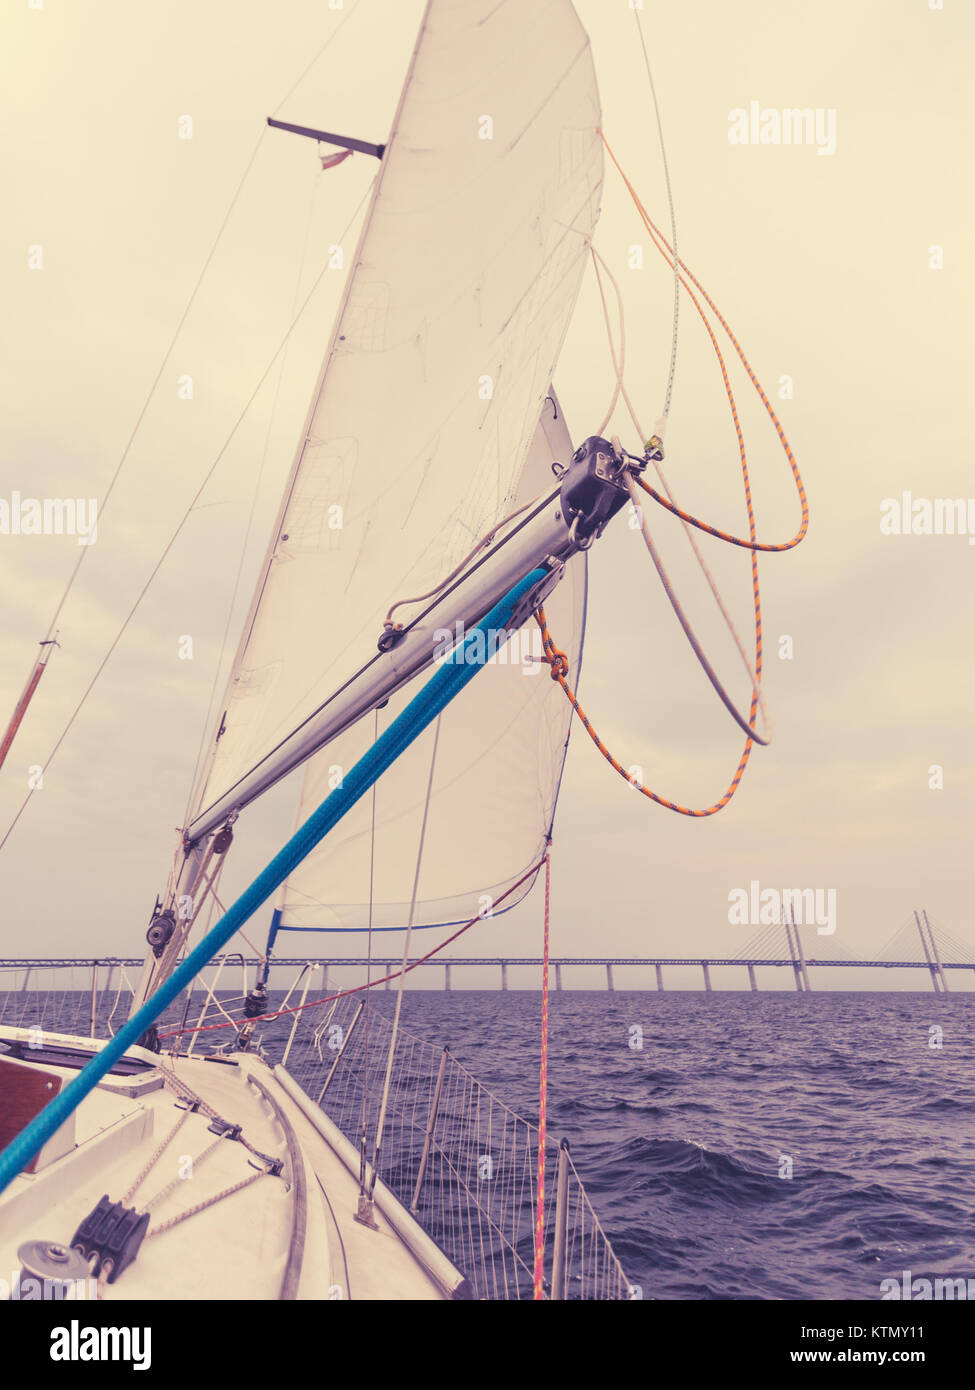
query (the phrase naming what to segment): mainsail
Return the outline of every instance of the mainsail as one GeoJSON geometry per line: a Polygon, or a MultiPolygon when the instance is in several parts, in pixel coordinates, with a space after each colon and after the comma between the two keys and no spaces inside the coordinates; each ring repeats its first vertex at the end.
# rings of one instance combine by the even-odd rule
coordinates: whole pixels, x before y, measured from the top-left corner
{"type": "MultiPolygon", "coordinates": [[[[579,288],[598,209],[602,170],[598,99],[588,39],[569,0],[538,0],[530,6],[495,0],[430,0],[349,275],[345,294],[231,678],[217,740],[194,802],[198,811],[216,802],[370,659],[391,601],[433,588],[508,510],[551,486],[551,460],[567,463],[571,447],[549,386],[579,288]]],[[[501,892],[537,854],[551,819],[562,764],[567,714],[549,694],[545,668],[509,661],[495,663],[444,722],[431,812],[432,858],[421,882],[422,921],[466,913],[472,891],[501,892]]],[[[360,925],[369,884],[362,871],[365,806],[338,841],[312,857],[287,888],[284,922],[297,926],[360,925]]],[[[423,744],[379,788],[383,850],[374,888],[377,909],[391,925],[401,920],[426,782],[423,744]]],[[[348,766],[375,733],[370,717],[314,758],[307,769],[300,815],[324,795],[337,767],[348,766]]],[[[560,639],[577,662],[581,641],[586,568],[580,556],[556,596],[560,639]]],[[[382,714],[389,716],[410,693],[407,687],[382,714]]]]}

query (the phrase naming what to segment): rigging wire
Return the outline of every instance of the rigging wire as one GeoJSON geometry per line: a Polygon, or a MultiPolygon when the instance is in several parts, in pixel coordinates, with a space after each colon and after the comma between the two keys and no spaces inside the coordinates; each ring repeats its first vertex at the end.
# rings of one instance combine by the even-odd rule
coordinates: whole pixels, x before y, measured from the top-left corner
{"type": "Polygon", "coordinates": [[[539,1116],[534,1249],[533,1300],[544,1300],[544,1265],[545,1243],[544,1233],[546,1148],[549,1015],[550,890],[551,886],[550,858],[551,844],[549,840],[544,862],[545,876],[542,987],[539,1086],[539,1116]]]}
{"type": "MultiPolygon", "coordinates": [[[[133,603],[114,638],[57,739],[42,768],[42,774],[47,771],[142,602],[210,481],[243,421],[269,376],[274,365],[329,269],[327,258],[301,306],[267,364],[195,493],[133,603]]],[[[0,841],[0,851],[4,847],[34,794],[35,788],[31,786],[0,841]]],[[[370,182],[339,240],[346,236],[373,188],[370,182]]]]}
{"type": "MultiPolygon", "coordinates": [[[[643,510],[639,507],[636,481],[629,473],[626,480],[631,499],[639,516],[641,533],[668,599],[690,645],[719,698],[746,736],[763,746],[767,746],[770,741],[770,734],[762,735],[753,727],[756,701],[760,699],[757,674],[753,688],[752,710],[748,720],[740,713],[710,662],[685,615],[664,567],[659,553],[650,533],[643,510]]],[[[757,626],[760,633],[760,618],[757,626]]]]}
{"type": "MultiPolygon", "coordinates": [[[[681,517],[687,538],[733,640],[750,679],[753,697],[753,711],[747,722],[743,720],[707,659],[672,589],[642,510],[630,485],[631,501],[639,521],[644,540],[672,606],[690,644],[713,686],[732,716],[747,735],[766,745],[771,739],[771,727],[758,673],[761,641],[761,615],[757,568],[753,566],[757,661],[754,669],[712,574],[693,536],[690,515],[678,509],[660,463],[663,449],[652,449],[646,447],[671,506],[681,517]],[[760,737],[754,729],[754,700],[756,696],[765,731],[760,737]]],[[[616,279],[594,246],[590,245],[610,348],[617,379],[613,399],[599,433],[605,429],[621,394],[641,441],[647,439],[625,386],[625,323],[622,296],[616,279]],[[601,262],[616,292],[620,328],[620,352],[618,361],[614,348],[609,313],[599,268],[601,262]]],[[[657,439],[662,441],[671,406],[678,348],[681,265],[677,251],[676,211],[659,103],[639,11],[633,10],[653,103],[669,208],[674,270],[674,316],[669,371],[662,412],[655,428],[657,439]]],[[[705,317],[705,322],[724,370],[720,352],[705,317]]],[[[725,379],[737,425],[737,415],[725,372],[725,379]]],[[[601,130],[601,137],[608,151],[609,147],[601,130]]],[[[746,497],[749,491],[746,471],[746,497]]],[[[640,486],[648,487],[639,477],[640,486]]]]}
{"type": "MultiPolygon", "coordinates": [[[[145,396],[106,490],[98,506],[98,514],[102,515],[116,485],[172,353],[201,287],[266,135],[266,127],[263,127],[258,137],[234,191],[229,204],[171,337],[157,371],[145,396]]],[[[47,639],[51,636],[90,547],[83,546],[69,577],[48,628],[47,639]]]]}
{"type": "Polygon", "coordinates": [[[371,1177],[367,1197],[372,1199],[377,1179],[379,1157],[388,1103],[395,1049],[397,1040],[405,985],[406,966],[408,961],[428,819],[441,727],[442,713],[436,718],[424,807],[421,825],[408,922],[404,940],[402,962],[393,1021],[388,1050],[385,1076],[373,1152],[371,1177]]]}
{"type": "MultiPolygon", "coordinates": [[[[625,322],[622,295],[616,278],[605,261],[591,244],[591,250],[602,301],[609,348],[617,378],[616,389],[610,410],[597,433],[602,434],[615,407],[616,400],[622,395],[638,435],[642,440],[645,436],[624,382],[625,322]],[[609,315],[599,270],[600,263],[613,286],[616,295],[620,328],[620,348],[618,359],[614,344],[609,315]]],[[[765,743],[769,742],[771,725],[759,682],[718,586],[689,525],[684,523],[685,534],[739,653],[751,683],[753,693],[757,693],[761,713],[766,731],[765,743]]],[[[673,596],[641,508],[633,497],[631,488],[631,498],[645,541],[687,637],[713,683],[715,676],[679,606],[673,596]]],[[[673,493],[668,484],[655,449],[650,457],[667,496],[673,501],[673,493]]],[[[728,708],[728,699],[722,688],[717,691],[728,708]]],[[[748,726],[743,725],[745,732],[749,732],[748,726]]]]}
{"type": "MultiPolygon", "coordinates": [[[[604,260],[597,252],[594,244],[590,242],[590,252],[600,298],[610,353],[614,368],[615,380],[614,393],[603,418],[595,431],[596,435],[603,436],[615,411],[621,393],[625,394],[625,363],[626,349],[625,322],[622,305],[622,299],[616,279],[611,277],[616,292],[619,318],[619,355],[618,360],[612,335],[609,311],[600,270],[600,263],[609,271],[604,260]]],[[[636,417],[631,403],[626,396],[626,403],[635,425],[636,417]]],[[[637,426],[637,433],[641,439],[646,438],[637,426]]]]}
{"type": "MultiPolygon", "coordinates": [[[[377,782],[373,781],[371,792],[371,809],[367,956],[366,977],[366,989],[371,988],[372,953],[373,947],[374,894],[375,848],[376,838],[376,810],[377,782]]],[[[360,1150],[360,1191],[365,1192],[367,1137],[367,1107],[370,1077],[369,1061],[370,1049],[370,1011],[366,1010],[365,1020],[360,1150]]],[[[379,711],[378,706],[374,712],[374,729],[373,742],[377,743],[379,736],[379,711]]]]}
{"type": "Polygon", "coordinates": [[[542,492],[534,498],[504,515],[479,539],[473,547],[448,575],[441,579],[435,587],[426,593],[409,598],[400,599],[393,603],[387,612],[383,625],[386,630],[397,626],[392,621],[392,615],[398,608],[429,600],[441,592],[455,579],[478,554],[492,543],[500,530],[517,517],[536,505],[546,495],[542,492]]]}
{"type": "MultiPolygon", "coordinates": [[[[254,1022],[266,1022],[277,1018],[294,1014],[348,997],[402,978],[429,961],[465,933],[484,921],[484,912],[480,912],[423,955],[388,975],[376,978],[369,985],[360,984],[321,998],[263,1014],[255,1018],[254,1022]]],[[[519,889],[525,883],[533,879],[544,865],[544,857],[529,868],[508,888],[493,901],[495,908],[519,889]]],[[[193,1028],[180,1027],[158,1035],[160,1039],[180,1036],[185,1033],[200,1033],[237,1025],[234,1020],[233,1024],[222,1023],[199,1025],[193,1028]]]]}
{"type": "MultiPolygon", "coordinates": [[[[258,500],[267,462],[271,437],[287,361],[289,343],[281,357],[262,450],[231,595],[198,748],[191,777],[183,824],[190,824],[194,800],[197,795],[197,782],[208,743],[214,704],[220,681],[220,677],[257,508],[258,500]]],[[[307,257],[309,237],[320,183],[317,176],[313,182],[291,310],[292,316],[297,308],[307,257]]]]}
{"type": "MultiPolygon", "coordinates": [[[[250,153],[190,294],[185,304],[156,373],[142,402],[133,425],[105,492],[98,506],[98,514],[102,515],[119,478],[180,334],[199,293],[200,289],[267,134],[268,127],[263,125],[250,153]]],[[[353,4],[323,43],[297,79],[274,109],[275,115],[318,62],[357,7],[353,4]]],[[[80,551],[49,625],[45,639],[49,641],[90,547],[83,546],[80,551]]]]}
{"type": "MultiPolygon", "coordinates": [[[[686,526],[694,525],[729,543],[745,546],[751,554],[756,646],[752,700],[746,728],[747,740],[732,780],[722,797],[706,808],[689,808],[655,793],[626,771],[601,740],[566,681],[568,666],[566,655],[557,649],[547,626],[543,607],[535,611],[552,677],[558,681],[591,739],[618,773],[651,800],[676,813],[694,817],[711,816],[730,802],[741,780],[755,742],[769,742],[758,737],[753,727],[760,702],[763,648],[757,553],[760,549],[778,551],[794,548],[808,531],[808,503],[798,466],[777,416],[730,327],[713,300],[649,217],[633,186],[620,165],[602,130],[600,136],[660,254],[673,266],[704,322],[720,367],[738,441],[749,527],[748,543],[710,526],[666,501],[639,476],[629,478],[628,484],[633,501],[636,484],[681,519],[686,526]],[[770,546],[758,543],[744,438],[725,360],[709,320],[687,280],[694,283],[724,329],[776,430],[790,466],[801,504],[801,528],[788,544],[770,546]]],[[[641,508],[637,508],[646,542],[686,635],[692,636],[659,562],[641,508]]],[[[700,650],[691,642],[714,685],[715,680],[700,650]]],[[[729,710],[740,724],[741,718],[715,684],[729,710]]],[[[638,423],[620,380],[619,386],[634,418],[634,425],[638,423]]],[[[653,458],[652,441],[646,446],[649,457],[653,458]]],[[[614,365],[621,376],[614,351],[614,365]]]]}
{"type": "Polygon", "coordinates": [[[668,161],[660,111],[655,84],[650,63],[639,8],[633,8],[634,14],[654,108],[670,215],[671,237],[675,255],[674,278],[674,303],[671,353],[663,409],[654,431],[662,440],[670,412],[675,374],[678,347],[680,280],[677,261],[677,233],[675,207],[668,161]]]}

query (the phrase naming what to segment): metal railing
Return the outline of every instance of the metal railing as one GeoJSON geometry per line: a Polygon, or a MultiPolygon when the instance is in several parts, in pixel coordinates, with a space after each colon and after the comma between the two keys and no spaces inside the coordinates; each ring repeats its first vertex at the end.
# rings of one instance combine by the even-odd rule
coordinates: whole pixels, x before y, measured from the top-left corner
{"type": "MultiPolygon", "coordinates": [[[[399,1028],[377,1174],[466,1277],[477,1299],[532,1299],[539,1128],[506,1106],[448,1051],[399,1028]]],[[[271,1060],[285,1062],[292,1077],[358,1148],[363,1144],[370,1163],[386,1072],[392,1022],[362,993],[315,1005],[260,1024],[260,1044],[271,1060]]],[[[0,966],[0,1024],[92,1037],[111,1036],[127,1017],[139,967],[117,959],[0,966]]],[[[546,1146],[545,1295],[554,1299],[628,1299],[640,1296],[626,1277],[599,1222],[565,1142],[546,1146]]],[[[235,1046],[248,984],[246,964],[238,954],[215,958],[159,1020],[159,1033],[171,1035],[163,1048],[188,1052],[235,1046]]],[[[276,991],[268,1008],[291,1008],[329,990],[311,962],[302,965],[286,992],[276,991]]]]}
{"type": "MultiPolygon", "coordinates": [[[[471,1074],[450,1052],[400,1029],[390,1081],[379,1176],[467,1278],[476,1297],[486,1299],[532,1299],[539,1128],[513,1111],[471,1074]]],[[[370,1160],[387,1065],[391,1021],[359,995],[345,998],[296,1016],[304,1021],[290,1041],[289,1073],[358,1147],[365,1133],[365,1155],[370,1160]]],[[[636,1295],[599,1223],[565,1143],[546,1146],[545,1291],[550,1298],[628,1300],[636,1295]]]]}
{"type": "MultiPolygon", "coordinates": [[[[128,1016],[141,964],[128,959],[106,958],[47,963],[36,960],[24,965],[0,965],[0,1024],[93,1038],[113,1036],[128,1016]]],[[[216,1016],[230,1019],[242,1013],[247,982],[246,967],[239,953],[217,957],[160,1017],[159,1031],[193,1025],[216,1016]],[[234,985],[233,966],[240,968],[234,985]]]]}

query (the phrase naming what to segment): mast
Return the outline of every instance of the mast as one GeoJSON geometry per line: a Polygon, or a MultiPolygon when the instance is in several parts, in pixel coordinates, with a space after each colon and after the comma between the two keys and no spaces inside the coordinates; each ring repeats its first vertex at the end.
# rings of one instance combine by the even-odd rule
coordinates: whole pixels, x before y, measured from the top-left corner
{"type": "Polygon", "coordinates": [[[33,666],[23,691],[16,705],[0,746],[0,767],[2,767],[46,668],[54,647],[58,645],[56,632],[53,637],[43,640],[40,644],[40,652],[33,666]]]}

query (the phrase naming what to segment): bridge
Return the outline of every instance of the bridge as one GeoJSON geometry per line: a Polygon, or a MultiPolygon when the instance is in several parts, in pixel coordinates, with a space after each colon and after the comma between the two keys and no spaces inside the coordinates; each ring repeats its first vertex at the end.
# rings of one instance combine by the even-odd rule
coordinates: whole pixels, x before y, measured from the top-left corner
{"type": "MultiPolygon", "coordinates": [[[[815,936],[816,955],[807,954],[802,933],[793,919],[762,927],[732,956],[595,956],[549,957],[556,991],[563,990],[563,972],[577,966],[605,969],[607,991],[615,990],[614,968],[635,967],[654,972],[655,989],[664,991],[664,968],[692,967],[701,969],[704,991],[712,992],[711,967],[736,967],[745,969],[751,992],[759,992],[755,971],[759,966],[792,970],[797,992],[811,992],[810,971],[822,968],[912,970],[927,970],[935,993],[949,993],[948,971],[975,971],[975,948],[962,942],[946,929],[930,922],[926,911],[920,911],[898,929],[874,959],[864,959],[826,937],[815,936]]],[[[142,958],[0,958],[0,971],[24,972],[23,982],[12,987],[26,989],[33,971],[80,968],[92,971],[95,981],[103,968],[142,967],[142,958]]],[[[501,990],[508,991],[510,968],[527,967],[540,971],[544,963],[542,957],[459,957],[438,955],[417,968],[443,970],[444,990],[452,990],[455,970],[467,967],[499,968],[501,990]]],[[[322,970],[322,988],[327,990],[329,969],[370,968],[374,979],[398,972],[402,957],[274,957],[273,967],[309,968],[322,970]]],[[[260,958],[228,953],[214,960],[252,970],[264,963],[260,958]]]]}

